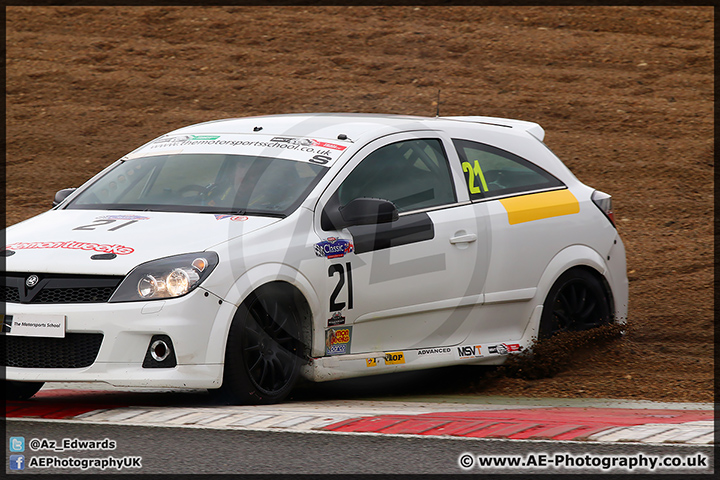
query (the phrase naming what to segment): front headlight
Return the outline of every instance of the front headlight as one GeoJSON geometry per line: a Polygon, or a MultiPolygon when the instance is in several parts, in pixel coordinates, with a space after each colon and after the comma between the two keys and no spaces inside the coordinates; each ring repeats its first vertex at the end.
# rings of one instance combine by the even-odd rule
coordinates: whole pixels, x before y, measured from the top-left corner
{"type": "Polygon", "coordinates": [[[174,298],[187,294],[199,285],[208,276],[218,263],[218,255],[213,252],[200,252],[173,256],[151,261],[137,266],[126,276],[108,302],[124,302],[174,298]]]}

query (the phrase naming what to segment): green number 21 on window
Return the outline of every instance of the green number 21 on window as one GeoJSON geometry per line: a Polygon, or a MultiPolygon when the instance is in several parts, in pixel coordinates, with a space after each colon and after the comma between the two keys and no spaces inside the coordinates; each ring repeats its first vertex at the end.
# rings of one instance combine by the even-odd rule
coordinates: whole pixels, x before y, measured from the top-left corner
{"type": "Polygon", "coordinates": [[[483,191],[487,192],[488,188],[482,170],[478,161],[477,160],[474,162],[474,166],[467,162],[463,162],[462,165],[463,171],[468,173],[468,184],[470,193],[473,194],[482,193],[479,187],[475,185],[475,176],[479,177],[481,182],[483,191]]]}

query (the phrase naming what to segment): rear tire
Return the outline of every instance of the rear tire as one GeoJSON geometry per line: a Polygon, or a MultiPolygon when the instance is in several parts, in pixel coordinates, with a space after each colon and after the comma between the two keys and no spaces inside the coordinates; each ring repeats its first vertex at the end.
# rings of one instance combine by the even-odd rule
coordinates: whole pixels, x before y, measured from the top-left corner
{"type": "Polygon", "coordinates": [[[582,331],[608,324],[612,322],[611,303],[609,297],[600,280],[587,270],[576,268],[567,271],[560,276],[549,292],[544,304],[539,329],[539,338],[549,338],[561,332],[570,331],[582,331]]]}
{"type": "Polygon", "coordinates": [[[280,402],[289,394],[297,381],[302,360],[301,319],[293,300],[293,296],[285,286],[279,284],[267,286],[249,296],[247,300],[239,307],[231,326],[226,349],[223,382],[221,388],[210,392],[222,403],[237,404],[268,404],[280,402]]]}
{"type": "Polygon", "coordinates": [[[5,398],[7,400],[26,400],[30,398],[40,390],[44,384],[44,382],[23,382],[4,380],[5,398]]]}

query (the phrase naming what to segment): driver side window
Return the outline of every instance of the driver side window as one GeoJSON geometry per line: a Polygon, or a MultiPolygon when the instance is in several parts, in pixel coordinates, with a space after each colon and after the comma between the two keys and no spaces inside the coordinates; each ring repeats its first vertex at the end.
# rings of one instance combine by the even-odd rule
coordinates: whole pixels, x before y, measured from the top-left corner
{"type": "Polygon", "coordinates": [[[393,202],[400,212],[417,210],[455,202],[455,194],[446,157],[440,141],[436,139],[419,139],[399,142],[384,146],[367,156],[350,174],[338,189],[338,198],[341,206],[346,206],[352,199],[363,197],[380,198],[393,202]]]}

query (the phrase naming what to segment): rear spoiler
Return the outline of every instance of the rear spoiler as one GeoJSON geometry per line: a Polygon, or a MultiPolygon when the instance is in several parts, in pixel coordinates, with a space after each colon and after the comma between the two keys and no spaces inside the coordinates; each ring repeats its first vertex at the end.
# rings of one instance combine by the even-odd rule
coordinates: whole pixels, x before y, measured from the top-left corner
{"type": "Polygon", "coordinates": [[[517,128],[526,131],[531,135],[540,141],[543,141],[545,132],[539,124],[532,122],[494,117],[472,116],[456,116],[454,117],[440,117],[444,119],[486,124],[511,128],[517,128]]]}

